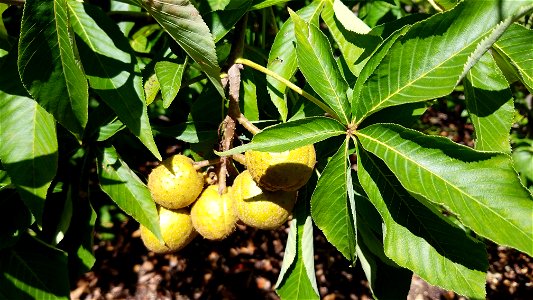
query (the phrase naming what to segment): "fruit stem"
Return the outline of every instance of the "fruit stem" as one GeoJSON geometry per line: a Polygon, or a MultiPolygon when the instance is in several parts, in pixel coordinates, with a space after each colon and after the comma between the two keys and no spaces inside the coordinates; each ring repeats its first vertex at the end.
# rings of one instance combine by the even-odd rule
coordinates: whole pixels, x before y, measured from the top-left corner
{"type": "Polygon", "coordinates": [[[246,166],[246,160],[244,155],[242,154],[234,154],[233,156],[232,154],[232,159],[236,161],[241,164],[241,165],[246,166]]]}
{"type": "Polygon", "coordinates": [[[221,163],[221,159],[219,158],[216,159],[206,160],[195,162],[193,164],[195,169],[198,170],[205,167],[218,164],[221,163]]]}
{"type": "Polygon", "coordinates": [[[260,132],[261,130],[252,123],[241,113],[237,118],[237,121],[246,129],[251,133],[254,135],[260,132]]]}
{"type": "Polygon", "coordinates": [[[312,95],[308,93],[293,83],[274,72],[254,62],[247,59],[241,58],[237,58],[235,61],[236,64],[242,64],[250,67],[276,79],[280,81],[295,92],[312,102],[323,110],[330,115],[339,121],[339,118],[335,112],[321,101],[312,95]]]}

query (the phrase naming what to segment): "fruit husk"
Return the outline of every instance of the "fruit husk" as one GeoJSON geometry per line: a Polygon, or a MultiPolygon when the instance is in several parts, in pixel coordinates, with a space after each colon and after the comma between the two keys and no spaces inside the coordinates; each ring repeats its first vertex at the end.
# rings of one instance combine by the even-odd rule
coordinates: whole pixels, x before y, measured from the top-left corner
{"type": "Polygon", "coordinates": [[[218,192],[218,186],[212,185],[205,189],[191,208],[191,217],[193,225],[200,235],[209,240],[220,240],[224,239],[232,233],[235,229],[235,225],[238,220],[233,207],[234,203],[230,192],[220,195],[218,192]]]}
{"type": "Polygon", "coordinates": [[[241,221],[247,225],[260,229],[269,230],[279,228],[288,218],[296,202],[296,191],[277,191],[273,192],[264,190],[259,187],[253,179],[247,169],[235,178],[232,191],[235,204],[235,208],[236,214],[241,221]]]}
{"type": "Polygon", "coordinates": [[[283,152],[263,152],[250,150],[245,153],[247,167],[253,178],[260,187],[269,191],[276,191],[280,190],[289,191],[295,191],[305,185],[312,174],[314,166],[316,162],[316,154],[313,144],[283,152]]]}
{"type": "Polygon", "coordinates": [[[203,190],[204,182],[203,175],[194,168],[193,161],[188,157],[181,155],[175,155],[163,161],[160,165],[153,169],[148,178],[148,187],[155,202],[164,207],[170,209],[177,209],[185,207],[193,203],[203,190]]]}

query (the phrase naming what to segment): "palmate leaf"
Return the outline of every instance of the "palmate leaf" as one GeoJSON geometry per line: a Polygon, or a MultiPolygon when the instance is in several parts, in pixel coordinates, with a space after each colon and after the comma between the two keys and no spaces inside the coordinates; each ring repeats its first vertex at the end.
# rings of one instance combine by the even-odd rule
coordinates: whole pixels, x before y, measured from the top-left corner
{"type": "MultiPolygon", "coordinates": [[[[294,47],[295,40],[294,31],[294,23],[290,17],[280,29],[275,38],[269,53],[267,68],[286,79],[290,79],[295,73],[297,69],[297,64],[296,51],[294,47]]],[[[285,84],[267,75],[267,89],[270,95],[271,100],[278,110],[284,122],[287,120],[288,111],[285,92],[286,88],[285,84]]],[[[304,20],[313,24],[318,24],[318,18],[322,5],[322,1],[313,1],[307,6],[296,12],[304,20]]]]}
{"type": "Polygon", "coordinates": [[[221,95],[225,95],[220,80],[220,68],[218,64],[213,37],[208,27],[203,20],[198,11],[189,0],[170,0],[146,1],[136,0],[138,4],[147,10],[157,21],[185,51],[193,60],[197,62],[221,95]]]}
{"type": "Polygon", "coordinates": [[[501,35],[516,16],[526,11],[529,7],[523,8],[525,4],[531,4],[526,1],[507,1],[464,1],[460,3],[451,10],[433,16],[412,26],[406,34],[397,40],[369,78],[361,77],[357,81],[365,81],[360,93],[354,93],[355,118],[358,124],[368,115],[383,108],[406,103],[422,101],[446,95],[451,92],[459,80],[481,56],[501,35]]]}
{"type": "Polygon", "coordinates": [[[56,174],[58,155],[58,145],[56,131],[56,124],[53,116],[48,113],[32,99],[28,95],[17,75],[16,52],[12,50],[9,54],[0,59],[0,113],[0,159],[12,182],[17,188],[24,202],[36,219],[39,224],[41,223],[44,204],[49,186],[56,174]]]}
{"type": "Polygon", "coordinates": [[[278,294],[282,299],[319,299],[319,295],[316,280],[314,264],[313,227],[308,205],[312,187],[313,185],[307,185],[305,189],[300,190],[298,197],[300,197],[294,209],[293,218],[291,221],[289,235],[282,268],[286,267],[285,272],[281,271],[275,287],[278,294]],[[285,262],[285,258],[288,254],[288,263],[285,262]]]}
{"type": "Polygon", "coordinates": [[[255,135],[250,143],[236,147],[224,152],[217,152],[218,155],[225,156],[243,152],[249,150],[282,152],[318,142],[326,139],[330,137],[337,136],[345,134],[346,130],[342,124],[333,119],[325,117],[310,117],[267,127],[255,135]]]}
{"type": "Polygon", "coordinates": [[[161,159],[151,131],[139,68],[132,50],[127,40],[114,22],[102,11],[97,7],[75,1],[68,1],[67,5],[72,21],[72,26],[78,38],[78,47],[81,59],[91,87],[113,111],[117,114],[119,118],[130,130],[152,153],[156,158],[161,159]]]}
{"type": "Polygon", "coordinates": [[[66,128],[80,138],[88,119],[88,84],[75,51],[76,47],[70,29],[70,22],[67,8],[67,0],[27,0],[25,4],[21,27],[21,35],[19,41],[19,52],[18,63],[20,76],[26,88],[36,101],[49,112],[66,128]]]}
{"type": "Polygon", "coordinates": [[[485,273],[488,267],[484,243],[472,239],[461,229],[447,222],[413,197],[405,190],[383,162],[363,149],[358,150],[358,174],[360,182],[369,199],[379,212],[384,220],[383,241],[385,254],[400,266],[410,269],[428,282],[473,298],[485,298],[485,273]]]}
{"type": "Polygon", "coordinates": [[[307,23],[295,13],[289,10],[294,24],[296,43],[296,51],[299,68],[309,84],[325,103],[333,110],[336,115],[337,119],[347,125],[349,121],[351,112],[347,95],[348,85],[340,73],[333,55],[331,46],[326,37],[317,26],[307,23]]]}
{"type": "Polygon", "coordinates": [[[18,243],[13,247],[0,251],[0,299],[18,299],[22,300],[41,299],[48,299],[52,300],[61,299],[70,299],[69,278],[66,253],[51,247],[36,238],[26,234],[22,236],[18,243]]]}
{"type": "Polygon", "coordinates": [[[443,206],[456,216],[465,225],[481,236],[490,239],[499,244],[510,246],[529,254],[533,254],[533,220],[530,215],[533,210],[533,200],[531,195],[521,184],[512,166],[511,158],[505,154],[490,152],[480,152],[455,143],[443,137],[427,136],[421,133],[392,124],[376,124],[358,131],[357,136],[363,147],[382,159],[399,180],[404,188],[411,193],[418,194],[432,202],[443,206]]]}
{"type": "Polygon", "coordinates": [[[530,93],[533,93],[533,52],[531,49],[531,41],[533,38],[533,30],[529,29],[517,24],[513,24],[509,28],[493,46],[495,53],[493,52],[496,58],[499,58],[498,63],[506,64],[510,65],[511,72],[521,80],[523,84],[527,87],[530,93]]]}
{"type": "Polygon", "coordinates": [[[473,67],[468,73],[464,82],[466,103],[475,131],[475,149],[483,151],[497,151],[510,154],[511,150],[510,143],[510,129],[513,121],[514,111],[514,107],[512,95],[508,83],[493,59],[491,55],[487,52],[473,67]]]}
{"type": "Polygon", "coordinates": [[[348,182],[351,187],[351,168],[348,158],[348,140],[347,138],[337,152],[328,163],[322,173],[319,179],[315,190],[311,198],[311,214],[314,222],[323,232],[328,241],[338,249],[350,262],[354,262],[356,257],[356,234],[353,211],[353,205],[352,201],[348,201],[348,192],[349,194],[348,182]]]}
{"type": "Polygon", "coordinates": [[[159,218],[155,203],[152,199],[149,189],[127,165],[124,161],[122,161],[113,147],[109,147],[101,150],[98,156],[98,173],[100,186],[105,193],[125,212],[146,227],[162,240],[159,224],[159,218]]]}

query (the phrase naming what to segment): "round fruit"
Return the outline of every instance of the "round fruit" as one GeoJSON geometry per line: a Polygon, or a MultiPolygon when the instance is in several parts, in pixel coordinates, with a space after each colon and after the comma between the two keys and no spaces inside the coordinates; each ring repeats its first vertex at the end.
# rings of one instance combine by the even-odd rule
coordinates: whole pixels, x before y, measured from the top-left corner
{"type": "Polygon", "coordinates": [[[151,192],[153,200],[160,205],[170,209],[176,209],[185,207],[193,203],[202,191],[204,184],[203,175],[195,170],[192,159],[182,155],[175,155],[163,161],[160,165],[153,169],[148,178],[148,187],[151,192]]]}
{"type": "Polygon", "coordinates": [[[193,205],[191,209],[191,217],[193,225],[195,228],[204,238],[212,240],[221,240],[225,238],[234,231],[237,218],[233,206],[233,199],[231,199],[229,192],[222,195],[218,194],[218,186],[212,185],[205,189],[197,200],[193,205]]]}
{"type": "Polygon", "coordinates": [[[293,208],[296,201],[296,191],[281,191],[271,192],[263,190],[256,184],[249,172],[246,170],[235,178],[232,190],[236,213],[239,219],[247,225],[261,229],[275,229],[282,225],[288,218],[293,208]]]}
{"type": "Polygon", "coordinates": [[[250,173],[259,186],[267,190],[272,191],[282,190],[289,191],[295,191],[305,185],[312,174],[313,169],[316,162],[316,154],[313,144],[283,152],[271,152],[249,151],[245,153],[247,167],[250,173]]]}
{"type": "Polygon", "coordinates": [[[186,209],[170,210],[163,207],[159,207],[159,222],[163,239],[165,243],[161,243],[153,233],[149,229],[142,225],[140,227],[141,238],[145,246],[150,250],[157,253],[166,253],[180,250],[188,244],[197,234],[192,224],[192,223],[189,211],[186,209]]]}

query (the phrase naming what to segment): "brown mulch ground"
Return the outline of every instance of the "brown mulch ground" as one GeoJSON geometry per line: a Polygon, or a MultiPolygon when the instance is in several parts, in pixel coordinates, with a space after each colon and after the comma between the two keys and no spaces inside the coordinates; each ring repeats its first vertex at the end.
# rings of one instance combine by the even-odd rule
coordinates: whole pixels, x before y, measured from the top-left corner
{"type": "MultiPolygon", "coordinates": [[[[78,281],[71,291],[71,299],[279,299],[273,289],[280,270],[287,233],[286,226],[274,231],[257,230],[240,225],[228,239],[220,242],[212,242],[199,237],[177,254],[155,255],[145,249],[140,239],[137,222],[127,220],[121,223],[116,221],[112,230],[115,238],[107,239],[97,231],[95,242],[96,265],[78,281]]],[[[317,279],[322,299],[371,299],[371,294],[363,272],[359,264],[352,268],[338,251],[326,241],[320,231],[315,228],[315,263],[317,279]]],[[[515,250],[488,243],[490,265],[487,275],[487,299],[533,299],[533,258],[515,250]]],[[[422,117],[421,131],[443,135],[457,142],[472,146],[473,129],[462,114],[463,109],[459,104],[444,112],[442,108],[430,108],[422,117]]],[[[455,294],[430,286],[414,275],[408,299],[465,299],[455,294]]]]}

